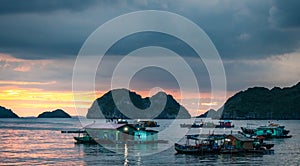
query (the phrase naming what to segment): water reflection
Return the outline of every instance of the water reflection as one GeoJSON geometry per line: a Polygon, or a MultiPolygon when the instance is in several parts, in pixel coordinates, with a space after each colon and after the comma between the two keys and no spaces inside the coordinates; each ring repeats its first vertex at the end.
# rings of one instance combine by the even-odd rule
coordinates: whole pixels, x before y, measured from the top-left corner
{"type": "Polygon", "coordinates": [[[86,165],[96,164],[97,163],[101,163],[107,165],[113,164],[116,165],[132,165],[134,162],[134,165],[141,165],[142,161],[142,156],[140,150],[143,149],[142,151],[143,151],[151,146],[152,145],[145,145],[137,144],[139,145],[118,144],[114,145],[114,151],[109,150],[113,147],[107,148],[99,144],[75,144],[75,147],[79,153],[83,152],[83,159],[86,165]],[[135,155],[130,155],[130,153],[135,153],[135,155]],[[135,152],[130,152],[130,151],[134,151],[135,152]]]}
{"type": "Polygon", "coordinates": [[[129,161],[128,160],[128,147],[126,143],[124,146],[124,158],[125,162],[124,160],[124,165],[126,165],[127,166],[129,161]]]}
{"type": "Polygon", "coordinates": [[[218,158],[218,156],[216,155],[190,155],[180,154],[176,154],[176,157],[180,158],[184,158],[186,164],[187,163],[208,163],[206,164],[211,163],[215,163],[215,162],[218,158]]]}

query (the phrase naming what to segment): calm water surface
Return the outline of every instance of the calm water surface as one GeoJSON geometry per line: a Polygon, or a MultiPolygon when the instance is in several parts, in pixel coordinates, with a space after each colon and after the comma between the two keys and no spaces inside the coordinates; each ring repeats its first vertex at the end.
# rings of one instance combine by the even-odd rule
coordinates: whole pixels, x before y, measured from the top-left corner
{"type": "MultiPolygon", "coordinates": [[[[285,125],[291,132],[290,133],[294,137],[287,139],[283,139],[271,140],[275,145],[274,149],[275,151],[273,155],[218,155],[204,156],[192,155],[176,154],[174,147],[167,148],[168,145],[150,145],[139,147],[145,150],[153,148],[164,150],[159,153],[145,156],[133,156],[128,153],[122,153],[128,147],[120,147],[121,154],[112,152],[98,145],[75,145],[73,138],[74,134],[61,134],[60,130],[73,130],[81,128],[81,123],[76,119],[0,119],[0,165],[226,165],[230,164],[239,165],[299,165],[300,161],[300,133],[299,129],[300,121],[288,120],[290,121],[278,121],[281,125],[285,125]]],[[[245,126],[249,123],[262,124],[267,124],[267,121],[234,121],[235,126],[234,131],[239,130],[240,126],[245,126]]],[[[167,127],[171,122],[167,120],[159,121],[162,128],[167,127]]],[[[214,132],[230,132],[222,129],[214,132]]],[[[174,131],[175,136],[178,131],[174,131]]],[[[86,121],[87,124],[92,121],[86,121]]],[[[171,140],[170,144],[174,144],[171,140]]]]}

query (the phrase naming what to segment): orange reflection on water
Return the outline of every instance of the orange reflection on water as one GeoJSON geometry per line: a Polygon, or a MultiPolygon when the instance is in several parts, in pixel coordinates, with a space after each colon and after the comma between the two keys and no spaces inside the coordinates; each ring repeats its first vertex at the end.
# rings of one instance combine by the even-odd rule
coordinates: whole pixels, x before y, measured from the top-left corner
{"type": "MultiPolygon", "coordinates": [[[[64,164],[74,164],[74,161],[65,161],[68,159],[74,158],[74,155],[78,155],[78,159],[83,158],[82,154],[78,153],[74,153],[74,147],[73,140],[71,135],[62,135],[59,131],[43,130],[1,130],[0,145],[0,159],[2,163],[9,162],[13,165],[18,164],[30,165],[35,164],[49,164],[49,160],[54,164],[64,163],[64,164]],[[11,163],[13,161],[15,163],[11,163]]],[[[78,160],[78,164],[82,164],[82,161],[78,160]]]]}

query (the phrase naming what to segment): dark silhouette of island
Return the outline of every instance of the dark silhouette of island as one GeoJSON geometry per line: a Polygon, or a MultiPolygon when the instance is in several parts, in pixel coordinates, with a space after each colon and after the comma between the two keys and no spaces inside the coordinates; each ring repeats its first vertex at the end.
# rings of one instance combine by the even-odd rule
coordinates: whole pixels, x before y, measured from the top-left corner
{"type": "Polygon", "coordinates": [[[37,118],[71,118],[71,116],[62,110],[61,109],[57,109],[51,112],[44,112],[40,114],[39,114],[37,118]]]}
{"type": "Polygon", "coordinates": [[[116,89],[110,91],[106,93],[101,97],[95,100],[92,105],[88,110],[86,117],[90,119],[100,119],[104,118],[108,119],[115,118],[129,119],[127,118],[152,119],[170,119],[181,118],[181,119],[188,118],[192,118],[188,111],[175,100],[172,96],[167,94],[164,92],[159,92],[151,97],[142,98],[139,94],[133,92],[126,89],[116,89]],[[132,116],[127,116],[121,112],[127,112],[132,116]],[[161,102],[165,100],[167,102],[161,102]]]}
{"type": "Polygon", "coordinates": [[[220,117],[220,116],[219,112],[215,111],[217,110],[211,109],[209,110],[204,113],[200,115],[195,117],[196,118],[206,118],[219,119],[220,117]]]}
{"type": "Polygon", "coordinates": [[[20,117],[16,114],[10,109],[8,109],[4,107],[0,106],[0,118],[18,118],[20,117]]]}
{"type": "Polygon", "coordinates": [[[254,119],[261,120],[270,119],[283,120],[296,119],[300,119],[300,82],[292,87],[281,88],[275,87],[270,90],[266,88],[262,87],[258,87],[248,88],[247,90],[238,92],[233,96],[228,99],[225,103],[218,111],[210,110],[196,117],[197,118],[205,118],[207,117],[215,119],[254,119]]]}

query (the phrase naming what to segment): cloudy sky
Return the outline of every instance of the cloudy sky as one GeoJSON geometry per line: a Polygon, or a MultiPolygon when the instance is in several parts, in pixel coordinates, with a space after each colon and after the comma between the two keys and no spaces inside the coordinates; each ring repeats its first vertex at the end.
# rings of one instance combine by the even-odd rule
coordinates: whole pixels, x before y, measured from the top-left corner
{"type": "MultiPolygon", "coordinates": [[[[100,0],[25,0],[0,0],[0,105],[11,109],[21,116],[35,116],[44,111],[62,108],[74,116],[78,113],[74,110],[72,87],[72,77],[74,64],[81,47],[90,35],[99,27],[108,21],[124,14],[137,11],[150,10],[168,11],[182,16],[190,20],[203,29],[215,46],[221,58],[226,74],[226,99],[238,91],[255,86],[264,86],[270,88],[277,86],[282,87],[295,85],[300,79],[300,9],[299,11],[300,1],[296,0],[281,1],[277,0],[248,0],[244,1],[230,0],[226,1],[218,0],[189,0],[185,1],[169,0],[165,1],[157,0],[122,0],[118,1],[100,0]]],[[[99,65],[95,79],[96,87],[96,94],[84,88],[85,81],[75,83],[82,84],[83,88],[76,92],[81,98],[76,103],[81,115],[85,113],[95,98],[100,96],[111,88],[110,83],[113,72],[122,59],[139,48],[150,46],[158,46],[171,50],[181,56],[191,68],[196,78],[200,94],[192,89],[186,88],[189,97],[182,97],[180,84],[174,75],[168,71],[158,67],[148,67],[136,72],[130,81],[129,88],[141,94],[145,97],[150,95],[161,89],[173,95],[187,107],[192,115],[196,115],[210,108],[218,109],[223,103],[225,96],[211,95],[211,85],[209,73],[203,62],[188,45],[178,38],[166,34],[151,32],[131,34],[116,42],[107,52],[99,65]]],[[[135,52],[135,57],[141,61],[151,61],[151,59],[159,59],[163,63],[166,59],[172,62],[163,50],[157,50],[151,53],[145,51],[135,52]]],[[[118,32],[133,24],[129,21],[124,21],[121,26],[111,28],[111,33],[118,32]]],[[[178,75],[185,75],[184,71],[180,74],[181,65],[174,63],[178,75]]],[[[126,69],[137,64],[138,60],[130,60],[126,69]]],[[[156,24],[162,24],[168,21],[157,18],[156,24]]],[[[171,30],[185,25],[169,26],[171,30]]],[[[127,79],[120,76],[116,78],[120,82],[127,79]]],[[[192,33],[189,37],[193,40],[194,35],[192,33]]]]}

